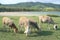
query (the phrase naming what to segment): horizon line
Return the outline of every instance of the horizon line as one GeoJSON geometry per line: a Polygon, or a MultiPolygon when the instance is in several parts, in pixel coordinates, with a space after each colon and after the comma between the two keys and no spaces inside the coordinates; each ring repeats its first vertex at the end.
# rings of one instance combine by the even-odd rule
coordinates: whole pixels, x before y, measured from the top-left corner
{"type": "MultiPolygon", "coordinates": [[[[18,2],[18,3],[9,3],[10,4],[26,3],[26,2],[18,2]]],[[[47,3],[47,2],[39,2],[39,3],[47,3]]],[[[50,4],[57,4],[57,3],[50,3],[50,4]]],[[[32,2],[32,3],[37,3],[37,2],[32,2]]],[[[0,3],[0,4],[5,4],[5,3],[0,3]]],[[[29,2],[27,2],[28,4],[29,2]]],[[[58,5],[60,5],[59,3],[58,5]]],[[[7,4],[7,3],[6,3],[7,4]]]]}

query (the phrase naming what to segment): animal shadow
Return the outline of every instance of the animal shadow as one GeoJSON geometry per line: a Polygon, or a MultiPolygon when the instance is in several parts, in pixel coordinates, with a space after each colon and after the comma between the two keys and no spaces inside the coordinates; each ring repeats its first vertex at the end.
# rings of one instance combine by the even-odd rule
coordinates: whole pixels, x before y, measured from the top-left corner
{"type": "Polygon", "coordinates": [[[0,32],[10,32],[12,31],[8,30],[2,28],[1,27],[0,32]]]}
{"type": "Polygon", "coordinates": [[[60,30],[60,28],[57,28],[57,30],[60,30]]]}
{"type": "Polygon", "coordinates": [[[41,36],[45,36],[52,35],[54,33],[51,31],[43,31],[39,32],[36,33],[35,31],[36,34],[34,35],[30,35],[29,37],[34,37],[41,36]]]}
{"type": "Polygon", "coordinates": [[[24,34],[24,31],[18,31],[19,34],[24,34]]]}

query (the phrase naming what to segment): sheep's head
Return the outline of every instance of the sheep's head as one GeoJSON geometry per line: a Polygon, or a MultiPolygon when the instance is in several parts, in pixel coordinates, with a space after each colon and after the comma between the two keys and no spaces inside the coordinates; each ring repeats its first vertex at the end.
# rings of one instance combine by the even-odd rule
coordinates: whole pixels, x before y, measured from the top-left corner
{"type": "Polygon", "coordinates": [[[55,24],[54,25],[54,29],[56,30],[58,26],[55,24]]]}

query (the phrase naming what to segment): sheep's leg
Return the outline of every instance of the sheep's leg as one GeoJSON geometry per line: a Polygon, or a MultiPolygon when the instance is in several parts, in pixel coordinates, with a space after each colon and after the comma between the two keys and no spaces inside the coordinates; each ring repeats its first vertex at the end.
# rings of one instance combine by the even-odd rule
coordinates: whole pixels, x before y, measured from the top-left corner
{"type": "Polygon", "coordinates": [[[3,24],[4,29],[5,28],[5,24],[3,24]]]}
{"type": "Polygon", "coordinates": [[[12,28],[8,28],[8,31],[12,30],[10,29],[12,28]]]}
{"type": "Polygon", "coordinates": [[[3,23],[3,30],[6,30],[6,24],[3,23]]]}
{"type": "Polygon", "coordinates": [[[25,25],[25,29],[24,33],[26,33],[27,27],[25,25]]]}
{"type": "Polygon", "coordinates": [[[48,30],[50,30],[50,26],[49,28],[50,23],[47,24],[48,30]]]}
{"type": "Polygon", "coordinates": [[[18,25],[19,29],[18,27],[19,31],[21,31],[21,24],[19,23],[18,25]]]}
{"type": "Polygon", "coordinates": [[[40,30],[41,31],[41,28],[43,23],[42,21],[40,21],[40,19],[39,19],[39,23],[38,26],[39,26],[40,30]],[[40,23],[41,22],[41,23],[40,23]]]}
{"type": "Polygon", "coordinates": [[[28,27],[30,26],[26,25],[24,26],[25,28],[24,34],[25,33],[29,32],[28,31],[28,27]]]}
{"type": "Polygon", "coordinates": [[[11,31],[15,29],[11,28],[13,27],[13,26],[9,28],[9,31],[13,32],[11,31]]]}
{"type": "Polygon", "coordinates": [[[6,24],[4,22],[2,26],[5,28],[6,24]]]}
{"type": "Polygon", "coordinates": [[[22,29],[23,25],[21,24],[19,24],[19,30],[22,31],[22,29]]]}
{"type": "Polygon", "coordinates": [[[29,26],[26,26],[25,29],[25,31],[24,34],[25,32],[27,37],[30,33],[30,29],[29,26]]]}
{"type": "Polygon", "coordinates": [[[30,26],[29,22],[27,23],[25,23],[24,26],[25,29],[24,34],[25,32],[27,37],[30,33],[30,26]]]}
{"type": "Polygon", "coordinates": [[[28,26],[29,25],[25,24],[24,25],[25,30],[24,33],[26,33],[26,31],[28,26]]]}
{"type": "Polygon", "coordinates": [[[18,28],[20,32],[20,25],[19,23],[18,26],[19,28],[18,28]]]}

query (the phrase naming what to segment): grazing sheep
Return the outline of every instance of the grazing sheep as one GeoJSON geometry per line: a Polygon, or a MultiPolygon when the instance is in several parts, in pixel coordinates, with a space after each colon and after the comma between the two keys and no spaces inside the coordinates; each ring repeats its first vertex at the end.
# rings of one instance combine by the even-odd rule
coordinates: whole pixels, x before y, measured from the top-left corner
{"type": "Polygon", "coordinates": [[[24,33],[26,33],[26,37],[30,32],[29,21],[30,20],[26,17],[20,17],[19,21],[19,25],[21,28],[21,30],[23,25],[25,29],[24,33]]]}
{"type": "Polygon", "coordinates": [[[39,28],[37,24],[38,23],[33,20],[29,19],[26,17],[20,17],[19,22],[19,26],[21,26],[21,28],[24,24],[25,32],[23,33],[26,33],[26,37],[30,32],[30,25],[31,25],[36,28],[37,28],[38,31],[39,29],[39,28]]]}
{"type": "MultiPolygon", "coordinates": [[[[58,28],[55,26],[57,26],[51,17],[47,16],[39,16],[39,23],[41,20],[41,23],[46,23],[55,25],[54,28],[54,29],[58,28]]],[[[47,26],[48,26],[48,25],[47,24],[47,26]]],[[[50,30],[50,27],[49,28],[50,30]]]]}
{"type": "Polygon", "coordinates": [[[4,28],[5,26],[9,26],[9,27],[14,29],[14,32],[17,32],[18,30],[16,27],[16,26],[13,21],[9,18],[7,17],[3,17],[2,21],[4,28]]]}

